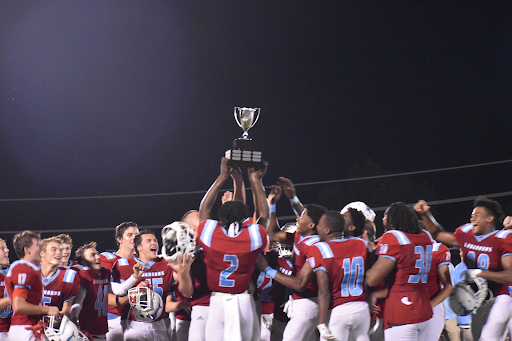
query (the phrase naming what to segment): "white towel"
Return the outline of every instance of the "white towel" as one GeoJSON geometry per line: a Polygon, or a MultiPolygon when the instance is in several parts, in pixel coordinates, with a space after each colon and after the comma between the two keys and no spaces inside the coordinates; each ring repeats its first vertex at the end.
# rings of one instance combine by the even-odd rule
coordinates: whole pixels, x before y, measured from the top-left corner
{"type": "Polygon", "coordinates": [[[238,301],[238,297],[235,295],[231,295],[227,296],[223,296],[224,302],[224,325],[225,323],[224,332],[224,341],[242,341],[240,325],[240,321],[238,301]]]}

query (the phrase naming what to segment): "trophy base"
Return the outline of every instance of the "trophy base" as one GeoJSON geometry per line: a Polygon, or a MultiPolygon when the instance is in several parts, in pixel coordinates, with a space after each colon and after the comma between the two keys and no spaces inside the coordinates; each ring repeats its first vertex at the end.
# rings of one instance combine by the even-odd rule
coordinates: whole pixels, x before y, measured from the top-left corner
{"type": "Polygon", "coordinates": [[[253,168],[257,169],[261,168],[265,165],[262,160],[262,153],[259,151],[249,150],[235,149],[231,149],[226,151],[225,156],[228,160],[227,162],[228,166],[232,167],[247,168],[253,168]]]}

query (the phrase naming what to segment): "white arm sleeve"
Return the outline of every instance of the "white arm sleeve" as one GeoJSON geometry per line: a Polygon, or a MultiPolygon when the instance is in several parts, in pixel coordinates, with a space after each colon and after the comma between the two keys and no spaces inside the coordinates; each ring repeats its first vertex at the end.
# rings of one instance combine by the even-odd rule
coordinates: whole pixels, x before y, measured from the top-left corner
{"type": "Polygon", "coordinates": [[[132,274],[127,280],[121,283],[113,282],[111,282],[111,285],[112,293],[118,296],[122,296],[126,295],[128,290],[136,283],[138,279],[136,279],[132,274]]]}
{"type": "Polygon", "coordinates": [[[80,286],[79,289],[78,293],[74,299],[74,303],[71,308],[70,317],[73,318],[78,318],[80,312],[82,308],[82,304],[87,292],[87,291],[84,287],[80,286]]]}

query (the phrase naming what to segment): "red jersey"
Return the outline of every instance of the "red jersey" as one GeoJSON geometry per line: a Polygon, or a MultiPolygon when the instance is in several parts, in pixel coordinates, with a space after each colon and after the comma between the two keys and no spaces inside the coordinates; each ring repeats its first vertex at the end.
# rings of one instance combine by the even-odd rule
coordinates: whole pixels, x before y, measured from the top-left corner
{"type": "MultiPolygon", "coordinates": [[[[170,293],[173,283],[173,271],[165,259],[159,257],[155,260],[149,263],[146,263],[139,261],[135,255],[132,259],[144,265],[146,269],[139,280],[138,280],[134,286],[146,279],[149,283],[149,286],[153,291],[161,296],[164,306],[167,298],[170,293]]],[[[166,318],[169,314],[164,311],[156,321],[166,318]]],[[[130,320],[137,320],[131,311],[130,316],[130,320]]]]}
{"type": "Polygon", "coordinates": [[[80,279],[75,270],[63,267],[59,267],[54,275],[50,278],[46,278],[41,275],[44,287],[43,294],[43,305],[48,306],[57,306],[62,311],[63,303],[75,298],[78,292],[80,283],[80,279]]]}
{"type": "MultiPolygon", "coordinates": [[[[208,288],[207,281],[207,273],[206,266],[204,262],[204,254],[202,249],[200,249],[195,256],[194,260],[191,266],[191,270],[190,272],[194,287],[192,298],[186,298],[182,296],[178,289],[176,284],[175,289],[176,297],[178,301],[189,301],[191,306],[199,305],[202,306],[209,306],[211,292],[208,288]]],[[[180,315],[183,317],[187,314],[182,311],[180,311],[175,313],[176,316],[180,315]]]]}
{"type": "MultiPolygon", "coordinates": [[[[112,281],[114,282],[121,283],[127,280],[133,273],[133,267],[136,263],[136,260],[132,258],[128,259],[109,253],[105,252],[101,255],[108,254],[113,255],[116,257],[108,259],[109,260],[105,259],[105,265],[111,264],[112,276],[112,281]]],[[[120,315],[123,319],[127,319],[129,308],[129,304],[120,307],[114,306],[108,306],[108,320],[119,317],[120,315]]],[[[104,263],[104,257],[102,257],[102,267],[104,263]]]]}
{"type": "Polygon", "coordinates": [[[103,268],[102,267],[98,273],[86,266],[78,265],[73,268],[78,271],[78,275],[80,279],[80,287],[83,287],[86,291],[86,293],[79,316],[80,326],[80,330],[85,330],[92,335],[102,335],[108,332],[107,314],[109,286],[111,274],[110,270],[103,268]]]}
{"type": "Polygon", "coordinates": [[[450,264],[451,260],[451,255],[449,249],[444,244],[440,243],[434,243],[433,246],[432,261],[430,271],[428,277],[427,287],[430,299],[436,296],[441,289],[442,289],[442,285],[439,280],[438,275],[438,268],[444,265],[450,264]]]}
{"type": "MultiPolygon", "coordinates": [[[[272,293],[274,301],[274,318],[280,321],[284,322],[288,322],[288,317],[286,313],[284,313],[283,308],[291,293],[291,289],[281,284],[276,281],[273,281],[273,286],[272,293]]],[[[277,263],[276,267],[278,271],[286,275],[293,275],[294,268],[292,263],[288,258],[278,256],[276,259],[277,263]]],[[[277,250],[273,250],[267,254],[267,260],[272,267],[272,264],[268,256],[270,254],[278,254],[277,250]]]]}
{"type": "MultiPolygon", "coordinates": [[[[476,235],[472,233],[473,226],[468,223],[456,229],[454,235],[463,253],[464,262],[469,269],[479,269],[491,271],[502,271],[501,257],[512,254],[512,235],[511,231],[505,230],[496,230],[486,235],[476,235]]],[[[494,296],[504,294],[508,294],[508,285],[488,280],[489,291],[492,291],[494,296]]]]}
{"type": "MultiPolygon", "coordinates": [[[[10,327],[11,317],[11,306],[9,305],[1,311],[0,312],[0,332],[8,332],[10,327]]],[[[0,298],[4,298],[8,296],[8,294],[5,285],[5,278],[8,272],[9,268],[9,266],[7,266],[0,269],[0,298]]]]}
{"type": "Polygon", "coordinates": [[[115,265],[118,259],[123,258],[115,253],[109,252],[103,252],[100,254],[101,262],[101,266],[111,271],[115,265]]]}
{"type": "Polygon", "coordinates": [[[387,257],[395,262],[395,279],[390,288],[388,296],[385,303],[384,313],[385,323],[384,327],[387,328],[392,324],[409,324],[423,322],[431,318],[433,314],[427,289],[428,273],[429,275],[432,258],[433,241],[428,232],[424,231],[418,234],[413,234],[396,230],[392,230],[387,232],[379,238],[377,249],[380,257],[387,257]]]}
{"type": "Polygon", "coordinates": [[[272,292],[273,283],[272,279],[265,274],[265,272],[260,272],[256,281],[256,289],[260,296],[261,304],[261,314],[272,314],[274,310],[274,301],[272,296],[272,292]]]}
{"type": "Polygon", "coordinates": [[[359,301],[366,301],[366,295],[364,289],[364,274],[366,266],[367,250],[367,243],[363,240],[359,238],[350,238],[346,239],[338,239],[316,243],[310,249],[308,255],[308,260],[313,271],[324,271],[328,273],[331,290],[331,308],[350,302],[359,301]]]}
{"type": "MultiPolygon", "coordinates": [[[[295,268],[295,276],[297,277],[301,270],[307,259],[309,250],[315,243],[319,242],[318,235],[301,236],[299,233],[295,232],[294,240],[293,251],[295,255],[295,260],[294,264],[295,268]]],[[[316,277],[313,277],[311,281],[308,284],[304,291],[300,292],[294,290],[292,295],[294,299],[317,297],[318,291],[316,277]]]]}
{"type": "MultiPolygon", "coordinates": [[[[29,262],[21,260],[19,260],[12,263],[5,279],[5,285],[9,296],[12,298],[16,296],[25,298],[27,302],[33,305],[39,305],[42,303],[43,293],[43,285],[39,267],[29,262]]],[[[37,323],[40,317],[36,315],[26,315],[14,312],[14,313],[11,319],[11,325],[33,325],[37,323]]]]}
{"type": "Polygon", "coordinates": [[[205,255],[204,261],[208,272],[208,287],[211,291],[235,294],[240,294],[247,290],[254,270],[257,256],[263,251],[267,243],[267,237],[266,230],[263,226],[251,223],[252,219],[248,218],[242,224],[242,229],[234,237],[228,236],[226,229],[216,221],[209,219],[201,222],[197,231],[197,235],[200,236],[197,240],[205,255]]]}

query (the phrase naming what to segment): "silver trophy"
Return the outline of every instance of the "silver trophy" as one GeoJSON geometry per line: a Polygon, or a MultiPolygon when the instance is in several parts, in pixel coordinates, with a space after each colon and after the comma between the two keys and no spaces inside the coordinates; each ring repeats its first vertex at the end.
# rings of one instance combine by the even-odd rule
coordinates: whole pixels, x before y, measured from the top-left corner
{"type": "Polygon", "coordinates": [[[234,167],[247,168],[252,167],[257,168],[263,166],[261,151],[258,151],[255,141],[249,138],[248,134],[248,130],[253,127],[259,118],[260,108],[234,107],[234,116],[237,123],[240,126],[244,132],[241,137],[233,141],[233,146],[230,150],[226,151],[225,155],[228,159],[228,165],[234,167]]]}

